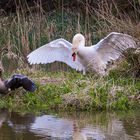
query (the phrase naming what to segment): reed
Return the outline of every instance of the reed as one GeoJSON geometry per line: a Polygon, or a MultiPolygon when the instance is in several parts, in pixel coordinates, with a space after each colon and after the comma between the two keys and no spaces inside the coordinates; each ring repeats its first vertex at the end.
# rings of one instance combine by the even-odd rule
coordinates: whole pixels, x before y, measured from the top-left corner
{"type": "MultiPolygon", "coordinates": [[[[0,40],[1,48],[0,46],[1,54],[1,59],[6,55],[8,55],[9,59],[13,57],[16,59],[16,56],[20,60],[17,67],[23,67],[27,64],[26,57],[31,51],[52,40],[62,37],[70,41],[72,40],[73,35],[79,32],[83,33],[85,36],[87,41],[86,44],[89,45],[98,41],[102,38],[107,34],[113,31],[127,33],[131,35],[140,40],[139,19],[138,11],[138,7],[135,7],[135,2],[131,2],[134,10],[131,10],[131,14],[121,13],[117,3],[113,0],[110,4],[107,0],[102,0],[99,4],[97,9],[94,5],[90,5],[89,1],[79,1],[79,7],[69,7],[67,1],[59,1],[55,7],[55,10],[46,13],[43,9],[41,1],[38,1],[34,7],[29,7],[26,3],[23,7],[17,8],[16,13],[11,13],[7,15],[0,15],[0,40]],[[1,53],[4,51],[6,53],[1,53]]],[[[66,66],[58,63],[56,65],[62,65],[62,69],[66,66]]]]}

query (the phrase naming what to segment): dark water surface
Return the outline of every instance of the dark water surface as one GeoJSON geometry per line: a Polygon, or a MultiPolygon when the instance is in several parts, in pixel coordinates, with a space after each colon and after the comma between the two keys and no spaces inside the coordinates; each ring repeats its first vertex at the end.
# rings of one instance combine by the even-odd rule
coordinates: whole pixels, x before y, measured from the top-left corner
{"type": "Polygon", "coordinates": [[[39,115],[35,115],[31,114],[21,115],[17,113],[9,113],[9,112],[5,110],[1,110],[0,113],[0,140],[140,140],[140,111],[120,112],[95,112],[89,113],[89,112],[67,113],[66,112],[60,113],[56,113],[55,115],[47,114],[39,115]]]}

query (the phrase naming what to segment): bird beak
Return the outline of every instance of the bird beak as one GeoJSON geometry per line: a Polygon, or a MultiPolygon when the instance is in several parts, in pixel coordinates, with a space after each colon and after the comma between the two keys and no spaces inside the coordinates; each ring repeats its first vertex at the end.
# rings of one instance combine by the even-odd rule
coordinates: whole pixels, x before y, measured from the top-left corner
{"type": "Polygon", "coordinates": [[[73,61],[77,60],[76,59],[76,53],[74,53],[76,52],[72,53],[73,61]]]}
{"type": "Polygon", "coordinates": [[[76,59],[77,51],[76,53],[76,48],[72,48],[72,53],[73,61],[77,60],[76,59]]]}

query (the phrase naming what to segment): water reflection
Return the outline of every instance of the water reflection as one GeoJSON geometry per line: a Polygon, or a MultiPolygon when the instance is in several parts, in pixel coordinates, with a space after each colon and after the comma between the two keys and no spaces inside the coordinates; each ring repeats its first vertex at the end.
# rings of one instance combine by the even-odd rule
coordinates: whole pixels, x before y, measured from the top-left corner
{"type": "Polygon", "coordinates": [[[44,115],[36,116],[32,114],[20,115],[16,113],[11,113],[5,110],[1,110],[0,115],[0,140],[41,140],[95,140],[131,140],[140,139],[140,111],[133,112],[127,113],[119,113],[121,114],[115,113],[99,112],[93,113],[85,112],[79,113],[81,112],[75,113],[59,113],[56,115],[44,115]]]}

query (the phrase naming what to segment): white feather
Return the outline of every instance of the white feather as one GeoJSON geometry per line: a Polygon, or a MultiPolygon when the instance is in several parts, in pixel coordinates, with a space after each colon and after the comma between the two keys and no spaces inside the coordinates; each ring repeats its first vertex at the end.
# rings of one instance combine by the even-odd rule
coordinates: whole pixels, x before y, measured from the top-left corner
{"type": "Polygon", "coordinates": [[[41,47],[32,52],[27,56],[28,60],[29,63],[32,64],[44,64],[51,63],[57,61],[63,62],[70,66],[71,67],[79,71],[82,71],[84,69],[81,63],[78,61],[73,62],[72,59],[72,51],[71,53],[72,44],[66,40],[61,38],[56,40],[55,40],[45,45],[44,45],[41,47]]]}
{"type": "Polygon", "coordinates": [[[96,72],[101,75],[105,75],[106,73],[107,66],[108,62],[116,60],[122,55],[122,52],[128,48],[134,48],[137,46],[133,38],[127,34],[112,32],[104,38],[99,41],[96,45],[94,45],[86,47],[85,44],[85,39],[83,35],[81,34],[76,34],[73,38],[72,44],[66,40],[61,38],[53,41],[41,47],[30,53],[27,57],[30,64],[44,64],[51,63],[57,61],[63,62],[70,66],[71,67],[79,71],[83,71],[83,73],[84,73],[90,69],[96,72]],[[77,57],[76,61],[72,61],[72,53],[76,53],[77,57]]]}
{"type": "Polygon", "coordinates": [[[96,72],[101,75],[105,75],[106,73],[107,66],[108,62],[117,60],[122,54],[122,52],[128,48],[133,48],[137,47],[136,43],[132,37],[126,34],[113,32],[111,33],[101,40],[95,45],[94,45],[87,47],[86,48],[83,44],[83,47],[79,47],[79,51],[78,53],[81,58],[84,58],[82,59],[81,59],[83,66],[86,67],[86,70],[90,69],[96,72]]]}

